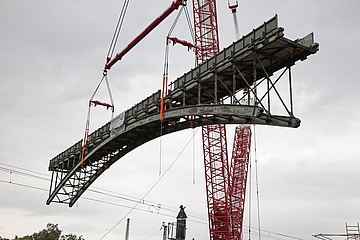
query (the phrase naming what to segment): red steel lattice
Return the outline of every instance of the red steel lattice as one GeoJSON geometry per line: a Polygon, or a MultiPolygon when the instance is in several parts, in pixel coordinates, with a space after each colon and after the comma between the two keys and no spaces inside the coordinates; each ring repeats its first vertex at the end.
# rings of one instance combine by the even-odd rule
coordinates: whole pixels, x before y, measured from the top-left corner
{"type": "Polygon", "coordinates": [[[231,233],[232,239],[237,240],[241,240],[243,222],[244,216],[244,208],[246,189],[249,161],[250,156],[251,136],[251,129],[249,125],[238,125],[235,130],[234,141],[233,145],[232,158],[229,177],[230,177],[229,194],[231,211],[230,209],[231,229],[231,233]]]}

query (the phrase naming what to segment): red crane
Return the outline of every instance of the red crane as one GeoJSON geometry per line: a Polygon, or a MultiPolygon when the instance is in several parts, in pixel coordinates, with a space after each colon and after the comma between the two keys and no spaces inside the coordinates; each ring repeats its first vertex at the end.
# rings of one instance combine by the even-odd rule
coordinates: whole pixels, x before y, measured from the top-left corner
{"type": "MultiPolygon", "coordinates": [[[[226,136],[226,129],[224,125],[202,126],[203,151],[204,157],[205,176],[207,199],[209,227],[210,240],[221,239],[230,239],[229,216],[229,196],[226,190],[229,183],[228,172],[228,160],[226,136]]],[[[216,6],[216,0],[193,0],[194,28],[195,32],[196,58],[196,64],[199,64],[219,52],[219,43],[216,6]]]]}
{"type": "MultiPolygon", "coordinates": [[[[229,172],[226,135],[226,130],[225,125],[202,126],[203,151],[204,155],[205,175],[207,199],[210,240],[241,239],[246,187],[251,137],[251,131],[250,126],[237,126],[235,132],[234,143],[231,162],[231,168],[229,172]]],[[[215,55],[219,50],[219,43],[217,17],[216,4],[216,0],[193,0],[195,38],[196,52],[196,65],[215,55]]],[[[228,5],[234,14],[235,5],[228,5]]]]}
{"type": "Polygon", "coordinates": [[[232,159],[230,171],[229,191],[230,201],[230,217],[231,221],[230,225],[231,233],[231,239],[242,239],[242,235],[244,214],[245,194],[246,194],[247,176],[249,163],[251,140],[251,127],[248,125],[240,125],[236,127],[235,132],[232,155],[232,159]]]}
{"type": "Polygon", "coordinates": [[[111,59],[112,58],[107,58],[107,61],[104,68],[105,70],[109,70],[116,62],[120,61],[125,54],[126,54],[142,40],[165,19],[173,12],[177,9],[178,9],[181,4],[183,4],[183,0],[174,0],[168,8],[152,22],[137,36],[124,48],[121,52],[117,53],[115,57],[111,59]]]}
{"type": "MultiPolygon", "coordinates": [[[[230,172],[229,168],[227,148],[226,131],[225,125],[202,126],[203,151],[204,155],[205,174],[209,224],[210,240],[228,240],[232,239],[241,240],[245,195],[250,148],[251,132],[250,126],[236,126],[230,172]]],[[[201,63],[219,52],[219,43],[217,19],[216,0],[193,0],[193,17],[194,17],[196,65],[201,63]]],[[[117,62],[158,25],[182,4],[184,0],[174,0],[168,8],[136,37],[120,52],[113,58],[108,58],[104,68],[104,72],[109,69],[117,62]]],[[[188,42],[173,38],[169,39],[175,43],[178,42],[189,47],[194,47],[188,42]]],[[[235,5],[228,5],[234,14],[235,5]]]]}

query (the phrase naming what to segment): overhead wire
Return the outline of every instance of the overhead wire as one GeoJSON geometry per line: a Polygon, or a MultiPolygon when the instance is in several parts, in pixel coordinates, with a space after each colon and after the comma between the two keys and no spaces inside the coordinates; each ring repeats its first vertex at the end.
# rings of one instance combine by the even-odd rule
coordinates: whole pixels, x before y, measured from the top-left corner
{"type": "Polygon", "coordinates": [[[6,183],[19,186],[25,187],[38,190],[44,191],[48,191],[48,189],[43,188],[29,185],[27,184],[18,183],[13,181],[10,181],[0,180],[0,182],[5,183],[6,183]]]}
{"type": "MultiPolygon", "coordinates": [[[[161,204],[161,208],[159,212],[152,212],[147,209],[141,208],[113,202],[89,197],[82,197],[82,199],[86,200],[119,207],[131,209],[138,211],[160,215],[173,218],[174,214],[170,214],[164,213],[161,210],[167,211],[171,213],[175,213],[178,211],[178,207],[173,207],[161,204]]],[[[4,167],[0,167],[0,171],[7,172],[44,181],[49,181],[50,175],[46,174],[36,171],[4,163],[0,163],[4,167]]],[[[149,206],[152,204],[157,206],[159,203],[151,201],[145,200],[145,197],[143,197],[141,202],[138,198],[133,197],[113,191],[97,187],[92,187],[87,190],[94,193],[114,198],[132,202],[140,202],[142,204],[149,206]]],[[[304,239],[286,234],[260,229],[260,223],[258,228],[253,227],[244,225],[244,229],[247,228],[249,229],[249,233],[253,236],[257,235],[261,238],[274,239],[279,240],[283,239],[287,239],[304,240],[304,239]]],[[[28,184],[21,183],[13,180],[8,180],[8,181],[0,179],[0,182],[3,183],[27,188],[47,192],[49,189],[28,184]]],[[[207,224],[206,216],[191,211],[187,211],[188,216],[191,217],[188,221],[197,223],[202,224],[207,224]]],[[[256,148],[256,141],[254,138],[254,151],[256,148]]],[[[257,161],[257,155],[255,151],[255,161],[257,161]]],[[[191,140],[191,138],[185,147],[184,146],[184,150],[191,140]]],[[[177,159],[181,154],[174,160],[173,165],[177,159]]],[[[254,137],[256,132],[254,130],[254,137]]],[[[166,170],[168,171],[170,167],[166,170]]]]}
{"type": "MultiPolygon", "coordinates": [[[[132,208],[132,206],[124,205],[125,204],[116,203],[108,201],[84,196],[82,199],[86,200],[105,204],[124,208],[132,208]]],[[[13,181],[9,181],[1,180],[0,178],[0,182],[17,186],[24,187],[31,189],[38,190],[46,192],[48,192],[48,189],[27,184],[25,184],[13,181]]],[[[168,217],[174,217],[174,214],[167,214],[159,212],[154,212],[147,210],[149,209],[136,208],[135,210],[148,213],[151,213],[168,217]]],[[[206,224],[205,219],[201,218],[198,219],[200,220],[195,220],[191,219],[190,221],[202,224],[206,224]]],[[[176,213],[178,211],[168,210],[172,213],[176,213]]],[[[88,191],[93,192],[95,192],[90,189],[88,189],[88,191]]],[[[197,218],[199,217],[193,216],[193,218],[197,218]]],[[[191,216],[191,213],[187,215],[191,216]]],[[[128,200],[130,199],[126,199],[124,200],[128,200]]]]}
{"type": "MultiPolygon", "coordinates": [[[[141,200],[145,198],[155,187],[166,174],[169,171],[179,158],[189,144],[194,136],[193,134],[192,137],[187,142],[180,152],[175,158],[173,161],[165,171],[159,178],[150,188],[144,195],[141,199],[141,200]]],[[[139,205],[140,201],[133,206],[133,208],[129,210],[129,212],[124,215],[118,222],[103,235],[100,239],[101,240],[105,237],[119,225],[134,209],[136,207],[139,205]]]]}
{"type": "MultiPolygon", "coordinates": [[[[286,239],[305,240],[305,239],[293,236],[286,234],[260,229],[255,228],[244,225],[244,228],[251,228],[255,230],[260,231],[261,236],[265,238],[279,240],[286,239]]],[[[6,181],[0,179],[0,182],[13,185],[47,192],[48,189],[27,184],[20,183],[12,181],[13,182],[6,181]]],[[[82,199],[86,200],[105,204],[120,207],[127,208],[131,208],[133,207],[121,204],[103,200],[98,199],[89,197],[82,197],[82,199]]],[[[207,224],[206,217],[202,216],[198,216],[201,215],[190,211],[187,211],[187,215],[193,218],[198,218],[199,220],[188,219],[188,221],[197,223],[202,224],[207,224]]],[[[5,165],[16,168],[35,173],[42,175],[47,175],[42,173],[10,165],[0,163],[0,164],[5,165]]],[[[168,217],[172,217],[175,215],[165,214],[160,212],[155,214],[168,217]]],[[[147,210],[139,208],[136,208],[135,210],[150,213],[152,213],[147,210]]],[[[175,207],[169,207],[171,212],[176,212],[171,209],[175,209],[175,207]]],[[[103,190],[111,192],[118,194],[120,194],[109,190],[103,190]]],[[[31,177],[31,174],[27,174],[26,177],[31,177]]],[[[162,205],[162,209],[167,209],[163,206],[167,205],[162,205]]],[[[255,235],[257,233],[251,232],[252,235],[255,235]]],[[[45,180],[45,178],[40,178],[41,180],[45,180]]],[[[91,187],[97,189],[102,189],[95,187],[91,187]]]]}
{"type": "MultiPolygon", "coordinates": [[[[0,165],[8,166],[6,167],[8,168],[0,167],[0,171],[8,172],[12,174],[16,174],[37,179],[43,180],[49,182],[50,175],[27,169],[19,167],[13,165],[0,163],[0,165]],[[34,175],[36,174],[48,177],[47,178],[34,175]],[[21,169],[23,171],[15,170],[17,169],[21,169]]],[[[141,200],[135,197],[109,190],[97,187],[92,186],[86,191],[101,195],[114,198],[119,199],[130,202],[137,202],[141,200]]],[[[176,214],[178,211],[178,207],[174,207],[156,202],[143,199],[142,198],[141,204],[148,206],[160,206],[162,210],[176,214]]],[[[48,191],[48,189],[43,188],[15,182],[11,179],[7,181],[5,180],[0,180],[0,182],[11,184],[24,187],[31,188],[44,191],[48,191]]],[[[200,220],[206,220],[206,216],[194,212],[188,211],[188,215],[200,220]]],[[[126,208],[130,208],[129,206],[125,205],[118,204],[95,199],[83,197],[85,199],[102,202],[107,204],[121,206],[126,208]]],[[[165,216],[170,216],[169,214],[165,216]]],[[[148,210],[145,211],[148,212],[148,210]]]]}
{"type": "Polygon", "coordinates": [[[36,171],[31,170],[24,168],[19,167],[12,165],[4,163],[0,163],[0,165],[1,165],[14,168],[17,169],[18,169],[30,172],[40,175],[46,176],[50,176],[49,175],[36,171]]]}
{"type": "Polygon", "coordinates": [[[30,177],[41,179],[44,180],[48,180],[47,178],[39,176],[34,175],[30,173],[23,172],[15,169],[0,167],[0,171],[10,172],[8,173],[12,174],[16,174],[30,177]]]}
{"type": "Polygon", "coordinates": [[[160,231],[161,233],[161,227],[160,229],[150,235],[143,240],[146,240],[151,238],[155,239],[157,233],[158,234],[160,231]]]}
{"type": "MultiPolygon", "coordinates": [[[[96,187],[92,187],[87,190],[89,191],[98,194],[137,203],[137,205],[142,204],[149,206],[154,205],[159,205],[159,203],[146,200],[144,196],[142,199],[140,199],[108,190],[96,187]]],[[[30,177],[41,180],[49,181],[49,175],[36,171],[16,166],[10,164],[0,163],[4,167],[0,167],[0,171],[12,173],[27,177],[30,177]]],[[[266,230],[260,228],[260,223],[258,228],[251,227],[251,223],[248,227],[244,225],[244,227],[249,229],[249,235],[258,235],[260,240],[261,237],[271,239],[289,239],[304,240],[304,239],[286,234],[274,232],[266,230]],[[250,230],[257,230],[257,233],[250,230]]],[[[127,205],[89,197],[82,197],[82,199],[101,203],[124,208],[130,208],[131,210],[135,210],[164,216],[169,217],[173,217],[173,214],[168,214],[161,212],[152,212],[147,209],[144,209],[137,207],[127,205]]],[[[8,181],[2,180],[0,178],[0,182],[17,186],[24,187],[31,189],[43,191],[47,192],[48,189],[28,184],[20,183],[12,180],[8,181]]],[[[187,212],[192,219],[189,219],[189,221],[201,224],[207,224],[206,216],[192,212],[187,212]]],[[[185,149],[189,144],[191,140],[191,137],[182,150],[169,167],[164,174],[154,185],[148,192],[146,195],[149,193],[172,166],[180,156],[185,149]]],[[[161,204],[161,210],[167,211],[173,213],[177,213],[177,208],[161,204]]],[[[256,148],[256,139],[254,139],[254,151],[256,148]]],[[[257,155],[255,151],[255,162],[257,162],[257,155]]],[[[254,138],[256,132],[254,128],[254,138]]]]}
{"type": "MultiPolygon", "coordinates": [[[[167,211],[173,213],[177,213],[177,208],[161,204],[161,209],[157,212],[152,212],[147,209],[144,209],[132,206],[127,205],[89,197],[82,197],[82,199],[101,203],[124,208],[128,208],[139,211],[156,214],[168,217],[173,217],[173,214],[167,214],[159,211],[162,210],[167,211]]],[[[90,192],[128,201],[149,206],[154,205],[159,205],[159,203],[146,200],[144,196],[140,201],[139,199],[112,191],[96,187],[92,187],[87,190],[90,192]]],[[[12,174],[16,174],[27,177],[31,177],[36,179],[49,181],[49,175],[36,171],[11,165],[10,164],[0,163],[1,165],[6,167],[0,167],[0,171],[8,172],[12,174]]],[[[289,238],[299,240],[303,240],[302,238],[296,237],[289,235],[270,231],[264,230],[260,228],[260,223],[258,228],[251,227],[251,223],[250,226],[243,226],[248,228],[249,234],[253,236],[258,235],[259,239],[262,237],[272,239],[278,239],[289,238]],[[256,230],[256,232],[251,231],[251,229],[256,230]]],[[[0,180],[0,182],[18,186],[47,192],[49,190],[44,188],[28,184],[21,183],[14,181],[10,179],[10,181],[0,180]]],[[[187,212],[192,219],[189,219],[189,221],[201,224],[206,224],[206,216],[192,212],[187,212]]],[[[254,151],[256,148],[256,141],[254,138],[254,151]]],[[[191,138],[186,145],[183,150],[187,147],[191,140],[191,138]]],[[[255,162],[257,162],[257,156],[255,151],[255,162]]],[[[177,159],[181,154],[174,160],[173,165],[177,159]]],[[[153,187],[161,180],[159,179],[153,187]]],[[[171,166],[170,166],[164,174],[169,170],[171,166]]]]}

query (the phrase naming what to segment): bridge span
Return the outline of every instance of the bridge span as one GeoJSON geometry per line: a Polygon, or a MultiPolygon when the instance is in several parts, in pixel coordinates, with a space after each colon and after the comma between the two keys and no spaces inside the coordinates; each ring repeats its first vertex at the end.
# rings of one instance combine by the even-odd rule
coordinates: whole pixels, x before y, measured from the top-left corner
{"type": "Polygon", "coordinates": [[[292,81],[291,68],[297,61],[306,59],[310,55],[318,52],[319,44],[315,42],[312,33],[302,38],[295,40],[290,40],[284,36],[284,29],[278,26],[278,17],[274,17],[200,65],[189,71],[174,81],[169,85],[169,93],[164,99],[166,110],[163,115],[164,120],[160,121],[160,110],[161,90],[157,91],[136,105],[120,114],[90,135],[86,145],[86,154],[82,164],[81,160],[82,139],[50,160],[49,169],[52,173],[49,195],[47,203],[55,202],[67,204],[71,207],[91,184],[108,168],[122,157],[139,146],[160,136],[189,128],[194,128],[205,125],[224,124],[254,124],[269,125],[295,128],[300,126],[300,119],[294,116],[292,94],[292,81]],[[285,95],[277,86],[286,77],[287,87],[285,95]],[[246,89],[245,94],[238,93],[246,89]],[[273,114],[278,110],[281,114],[273,114]]]}

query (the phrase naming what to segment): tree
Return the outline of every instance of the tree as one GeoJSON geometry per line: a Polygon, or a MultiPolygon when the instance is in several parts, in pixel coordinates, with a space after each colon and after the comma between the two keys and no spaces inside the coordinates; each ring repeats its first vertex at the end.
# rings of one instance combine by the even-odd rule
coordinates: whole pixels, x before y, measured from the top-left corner
{"type": "MultiPolygon", "coordinates": [[[[48,223],[45,229],[42,230],[37,233],[18,238],[16,236],[16,239],[21,240],[86,240],[82,238],[82,236],[77,237],[77,236],[73,234],[61,235],[62,231],[58,228],[58,224],[48,223]]],[[[0,237],[0,240],[11,240],[9,239],[4,239],[0,237]]]]}
{"type": "Polygon", "coordinates": [[[56,224],[48,223],[46,229],[42,230],[38,233],[34,233],[32,236],[32,239],[35,240],[57,240],[60,238],[61,234],[62,231],[58,228],[58,224],[56,224]]]}
{"type": "Polygon", "coordinates": [[[82,237],[82,236],[77,237],[76,235],[72,234],[69,234],[61,236],[60,240],[84,240],[82,237]]]}

